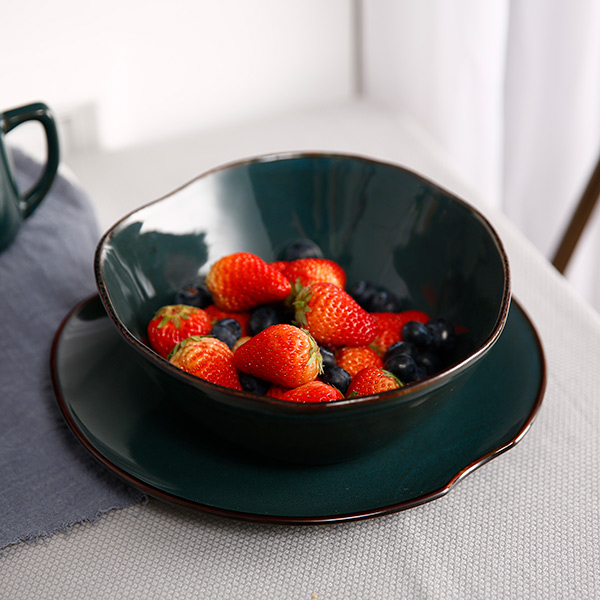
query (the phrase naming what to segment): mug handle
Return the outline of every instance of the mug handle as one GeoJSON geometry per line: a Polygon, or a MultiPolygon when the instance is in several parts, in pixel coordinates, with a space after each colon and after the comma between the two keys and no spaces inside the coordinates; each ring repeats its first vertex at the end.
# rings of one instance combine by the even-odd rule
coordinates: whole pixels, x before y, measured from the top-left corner
{"type": "Polygon", "coordinates": [[[5,123],[5,132],[8,132],[26,121],[39,121],[44,128],[47,141],[47,159],[46,164],[39,180],[25,195],[20,198],[20,207],[25,219],[31,215],[48,191],[56,175],[59,163],[59,145],[57,128],[50,109],[44,103],[35,103],[3,112],[3,116],[5,123]]]}

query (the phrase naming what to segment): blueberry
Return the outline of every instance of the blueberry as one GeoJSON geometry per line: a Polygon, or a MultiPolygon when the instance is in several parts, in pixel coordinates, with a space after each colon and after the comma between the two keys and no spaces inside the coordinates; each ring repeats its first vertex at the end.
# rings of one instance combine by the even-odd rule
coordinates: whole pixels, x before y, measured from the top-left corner
{"type": "Polygon", "coordinates": [[[216,321],[213,327],[218,326],[219,328],[223,328],[231,332],[237,339],[241,336],[242,332],[242,327],[237,319],[227,317],[216,321]]]}
{"type": "Polygon", "coordinates": [[[321,354],[323,365],[323,370],[326,371],[331,368],[337,365],[335,354],[330,350],[324,347],[320,346],[319,349],[321,354]]]}
{"type": "Polygon", "coordinates": [[[200,308],[204,308],[213,303],[212,295],[203,280],[202,280],[188,284],[177,291],[174,297],[173,304],[183,304],[200,308]]]}
{"type": "Polygon", "coordinates": [[[411,343],[404,341],[398,341],[390,345],[387,349],[384,356],[384,362],[392,356],[395,355],[403,355],[414,356],[417,350],[415,345],[411,343]]]}
{"type": "Polygon", "coordinates": [[[405,354],[392,354],[384,363],[384,369],[390,372],[404,383],[410,383],[416,379],[417,371],[417,364],[412,356],[405,354]]]}
{"type": "Polygon", "coordinates": [[[265,381],[254,376],[243,372],[239,372],[239,380],[243,390],[261,395],[265,395],[269,389],[271,385],[269,382],[265,381]]]}
{"type": "Polygon", "coordinates": [[[366,309],[370,312],[399,312],[402,308],[399,300],[392,292],[385,290],[380,290],[371,296],[367,302],[366,309]]]}
{"type": "Polygon", "coordinates": [[[432,346],[437,352],[444,353],[450,352],[456,347],[457,341],[457,335],[454,326],[447,320],[441,317],[430,320],[427,324],[427,328],[431,331],[433,339],[432,346]]]}
{"type": "Polygon", "coordinates": [[[424,351],[419,352],[415,359],[418,367],[422,368],[427,375],[431,375],[435,373],[439,370],[440,366],[440,361],[438,356],[433,352],[426,350],[422,350],[424,351]]]}
{"type": "Polygon", "coordinates": [[[408,342],[412,343],[421,348],[427,348],[431,346],[433,341],[433,336],[431,331],[426,326],[426,325],[418,321],[409,321],[403,326],[401,334],[403,339],[408,342]]]}
{"type": "Polygon", "coordinates": [[[231,332],[226,330],[215,330],[211,329],[210,335],[212,335],[224,343],[232,350],[237,340],[231,332]]]}
{"type": "Polygon", "coordinates": [[[417,365],[417,370],[414,381],[419,381],[424,379],[428,376],[426,372],[421,366],[417,365]]]}
{"type": "Polygon", "coordinates": [[[226,344],[232,349],[233,347],[241,335],[241,326],[238,321],[232,318],[224,318],[214,323],[209,333],[226,344]]]}
{"type": "Polygon", "coordinates": [[[256,335],[268,327],[282,322],[283,318],[280,312],[274,307],[270,305],[263,305],[254,309],[251,314],[248,325],[250,335],[256,335]]]}
{"type": "Polygon", "coordinates": [[[360,280],[351,286],[348,290],[349,295],[363,308],[367,310],[372,297],[378,292],[377,288],[370,282],[364,280],[360,280]]]}
{"type": "Polygon", "coordinates": [[[321,379],[326,383],[335,387],[345,396],[352,379],[348,371],[338,366],[333,366],[324,372],[321,379]]]}
{"type": "Polygon", "coordinates": [[[285,250],[282,257],[282,260],[291,261],[303,258],[323,258],[323,253],[320,247],[313,241],[309,239],[302,239],[290,244],[285,250]]]}

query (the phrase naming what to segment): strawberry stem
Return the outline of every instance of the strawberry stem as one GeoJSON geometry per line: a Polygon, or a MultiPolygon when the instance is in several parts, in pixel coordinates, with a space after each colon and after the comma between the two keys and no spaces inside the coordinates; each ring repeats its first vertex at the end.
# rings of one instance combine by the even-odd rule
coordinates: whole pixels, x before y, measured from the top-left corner
{"type": "Polygon", "coordinates": [[[154,318],[162,317],[157,327],[158,329],[165,327],[168,323],[172,323],[178,330],[181,326],[181,319],[189,319],[191,315],[196,309],[186,305],[171,305],[160,308],[155,314],[154,318]]]}
{"type": "Polygon", "coordinates": [[[310,285],[300,288],[297,293],[296,298],[293,304],[295,311],[295,321],[301,326],[305,327],[307,324],[306,314],[312,310],[308,305],[309,302],[312,297],[312,289],[310,285]]]}
{"type": "Polygon", "coordinates": [[[310,343],[309,356],[308,364],[313,364],[311,363],[317,362],[318,368],[318,373],[322,374],[324,370],[323,367],[323,361],[321,353],[318,345],[315,340],[309,332],[303,329],[306,334],[308,338],[310,343]]]}

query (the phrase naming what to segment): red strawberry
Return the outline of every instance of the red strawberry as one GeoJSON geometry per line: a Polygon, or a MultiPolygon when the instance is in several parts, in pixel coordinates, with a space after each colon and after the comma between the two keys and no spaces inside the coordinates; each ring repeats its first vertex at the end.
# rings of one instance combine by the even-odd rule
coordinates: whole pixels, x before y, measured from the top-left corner
{"type": "Polygon", "coordinates": [[[383,392],[400,388],[402,384],[396,377],[384,369],[376,367],[367,367],[359,372],[353,379],[347,391],[346,398],[351,398],[376,394],[383,392]]]}
{"type": "Polygon", "coordinates": [[[284,394],[289,391],[290,391],[289,388],[286,388],[272,384],[268,391],[267,390],[266,396],[281,399],[284,394]]]}
{"type": "Polygon", "coordinates": [[[282,387],[293,388],[313,380],[322,372],[322,358],[318,347],[314,339],[305,331],[293,325],[285,324],[271,325],[238,347],[234,354],[234,363],[237,369],[282,387]]]}
{"type": "Polygon", "coordinates": [[[320,258],[303,258],[286,263],[281,270],[282,274],[294,285],[298,280],[301,286],[305,286],[317,282],[329,282],[343,289],[345,288],[346,280],[346,275],[342,267],[332,260],[320,258]]]}
{"type": "Polygon", "coordinates": [[[222,310],[239,311],[247,311],[259,305],[284,300],[288,297],[291,291],[291,284],[277,269],[271,266],[258,256],[247,252],[240,252],[228,255],[216,261],[212,266],[206,278],[206,284],[214,299],[214,303],[222,310]]]}
{"type": "Polygon", "coordinates": [[[201,308],[178,304],[165,306],[159,309],[148,324],[147,333],[151,347],[162,357],[166,358],[177,343],[192,335],[205,335],[210,331],[212,324],[209,315],[201,308]]]}
{"type": "Polygon", "coordinates": [[[289,265],[289,261],[281,260],[269,263],[270,265],[271,266],[281,272],[289,265]]]}
{"type": "Polygon", "coordinates": [[[217,321],[226,318],[233,318],[239,322],[242,328],[242,336],[245,336],[249,334],[248,325],[251,315],[249,312],[244,312],[226,311],[222,310],[212,303],[204,309],[210,317],[213,324],[217,321]]]}
{"type": "Polygon", "coordinates": [[[430,320],[430,316],[426,313],[422,311],[413,309],[411,310],[407,310],[397,313],[402,317],[404,321],[402,325],[403,325],[407,322],[412,321],[417,321],[426,324],[430,320]]]}
{"type": "Polygon", "coordinates": [[[353,377],[361,370],[369,366],[383,367],[383,360],[370,346],[344,346],[336,351],[335,357],[337,365],[347,371],[353,377]]]}
{"type": "Polygon", "coordinates": [[[241,336],[235,343],[232,349],[234,352],[242,345],[252,337],[248,335],[245,336],[241,336]]]}
{"type": "Polygon", "coordinates": [[[410,321],[418,321],[424,323],[429,322],[429,316],[424,312],[417,310],[408,310],[397,313],[391,312],[379,312],[371,313],[377,324],[377,334],[370,346],[381,356],[383,356],[388,347],[394,343],[402,340],[402,329],[405,324],[410,321]]]}
{"type": "Polygon", "coordinates": [[[325,282],[317,282],[301,289],[297,294],[294,302],[296,322],[307,329],[319,344],[336,347],[345,345],[354,346],[366,345],[372,342],[376,333],[376,324],[372,316],[366,311],[346,292],[333,284],[325,282]]]}
{"type": "Polygon", "coordinates": [[[207,381],[232,389],[241,390],[238,374],[233,363],[233,353],[225,343],[211,336],[191,336],[178,344],[173,350],[169,357],[170,362],[183,370],[207,381]]]}
{"type": "Polygon", "coordinates": [[[343,399],[344,397],[338,389],[319,380],[315,380],[290,390],[281,396],[281,400],[304,403],[309,403],[326,402],[343,399]]]}
{"type": "Polygon", "coordinates": [[[380,312],[376,313],[371,313],[377,324],[377,334],[370,346],[382,357],[390,345],[401,340],[401,330],[406,321],[399,313],[389,312],[380,312]]]}

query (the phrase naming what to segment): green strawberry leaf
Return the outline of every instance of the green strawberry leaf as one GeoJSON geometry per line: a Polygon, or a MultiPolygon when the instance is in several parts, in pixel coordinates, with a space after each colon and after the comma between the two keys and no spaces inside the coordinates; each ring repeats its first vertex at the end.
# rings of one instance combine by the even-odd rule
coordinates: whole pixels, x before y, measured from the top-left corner
{"type": "Polygon", "coordinates": [[[309,302],[312,297],[312,289],[310,285],[303,287],[301,287],[296,296],[296,299],[293,303],[295,311],[295,320],[301,327],[305,327],[307,324],[306,313],[313,311],[308,305],[309,302]]]}
{"type": "Polygon", "coordinates": [[[309,332],[304,329],[301,330],[305,332],[309,339],[310,343],[309,358],[308,363],[309,365],[315,362],[318,364],[318,373],[321,374],[323,373],[323,362],[321,353],[317,343],[309,332]]]}
{"type": "Polygon", "coordinates": [[[165,314],[157,326],[158,329],[162,328],[168,324],[171,320],[170,316],[166,314],[165,314]]]}

